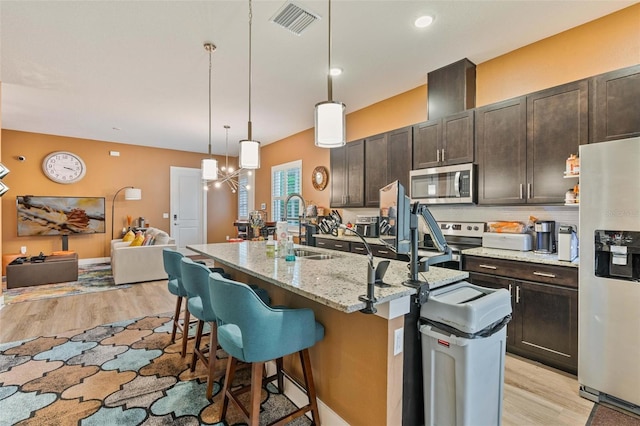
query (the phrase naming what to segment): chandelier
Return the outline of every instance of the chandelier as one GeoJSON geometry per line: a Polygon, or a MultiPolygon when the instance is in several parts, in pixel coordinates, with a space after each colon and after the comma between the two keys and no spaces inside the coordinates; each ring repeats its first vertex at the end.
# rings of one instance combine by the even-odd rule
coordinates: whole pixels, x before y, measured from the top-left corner
{"type": "MultiPolygon", "coordinates": [[[[230,127],[229,125],[224,125],[225,133],[225,165],[220,167],[217,171],[218,177],[214,184],[214,188],[219,188],[226,183],[233,193],[236,193],[239,188],[250,190],[251,188],[249,184],[242,184],[239,180],[241,174],[245,172],[245,169],[240,168],[236,170],[233,166],[229,166],[228,157],[228,134],[230,127]]],[[[252,172],[251,170],[246,170],[247,175],[251,176],[252,172]]]]}

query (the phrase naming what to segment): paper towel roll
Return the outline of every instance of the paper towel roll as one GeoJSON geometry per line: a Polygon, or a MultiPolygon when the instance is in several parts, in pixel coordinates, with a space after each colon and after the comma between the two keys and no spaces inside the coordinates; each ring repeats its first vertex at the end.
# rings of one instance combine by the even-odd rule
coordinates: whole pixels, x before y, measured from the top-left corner
{"type": "Polygon", "coordinates": [[[286,221],[278,221],[276,224],[276,231],[277,247],[278,257],[284,257],[286,249],[287,237],[288,234],[287,229],[288,225],[286,221]]]}

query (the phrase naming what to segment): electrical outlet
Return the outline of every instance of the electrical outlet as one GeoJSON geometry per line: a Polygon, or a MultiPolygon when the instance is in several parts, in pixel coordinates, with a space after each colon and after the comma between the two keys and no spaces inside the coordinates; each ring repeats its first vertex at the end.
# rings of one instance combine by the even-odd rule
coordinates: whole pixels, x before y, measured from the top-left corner
{"type": "Polygon", "coordinates": [[[403,349],[403,341],[404,329],[400,328],[395,330],[394,335],[394,356],[399,354],[402,353],[403,349]]]}
{"type": "Polygon", "coordinates": [[[169,213],[163,213],[163,219],[168,219],[169,217],[169,213]]]}
{"type": "Polygon", "coordinates": [[[27,253],[27,247],[25,246],[21,246],[20,251],[22,255],[23,253],[23,255],[27,253]]]}
{"type": "Polygon", "coordinates": [[[262,210],[266,209],[266,203],[261,203],[261,208],[262,210]]]}

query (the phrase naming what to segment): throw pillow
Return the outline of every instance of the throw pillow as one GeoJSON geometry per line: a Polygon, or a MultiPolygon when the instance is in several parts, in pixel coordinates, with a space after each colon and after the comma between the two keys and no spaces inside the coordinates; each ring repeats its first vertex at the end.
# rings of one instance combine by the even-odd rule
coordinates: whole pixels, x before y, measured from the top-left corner
{"type": "Polygon", "coordinates": [[[142,232],[140,231],[138,231],[135,236],[135,238],[131,242],[130,246],[140,246],[143,244],[144,240],[144,236],[142,232]]]}
{"type": "Polygon", "coordinates": [[[165,245],[169,243],[170,238],[169,236],[166,232],[162,231],[158,231],[153,244],[156,245],[165,245]]]}
{"type": "Polygon", "coordinates": [[[135,235],[132,230],[129,230],[123,237],[122,241],[125,242],[130,242],[134,240],[135,236],[135,235]]]}

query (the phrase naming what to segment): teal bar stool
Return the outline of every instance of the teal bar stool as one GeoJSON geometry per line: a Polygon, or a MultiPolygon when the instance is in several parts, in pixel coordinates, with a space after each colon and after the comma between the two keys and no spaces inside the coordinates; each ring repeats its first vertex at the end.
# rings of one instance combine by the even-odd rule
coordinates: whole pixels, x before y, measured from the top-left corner
{"type": "Polygon", "coordinates": [[[206,395],[207,399],[211,399],[213,387],[215,370],[216,352],[218,347],[217,334],[217,318],[211,303],[209,279],[210,270],[204,265],[195,262],[187,257],[181,259],[182,278],[182,282],[188,297],[187,307],[191,315],[198,319],[192,358],[190,368],[191,372],[195,371],[197,360],[202,361],[207,370],[207,386],[206,395]],[[205,324],[209,323],[211,328],[208,355],[200,348],[205,324]]]}
{"type": "Polygon", "coordinates": [[[181,268],[181,260],[185,255],[171,249],[163,248],[163,260],[165,272],[168,274],[168,288],[169,292],[177,297],[175,312],[173,318],[171,338],[171,344],[175,342],[176,331],[179,330],[182,334],[182,341],[181,356],[185,358],[190,318],[190,314],[187,308],[187,293],[182,283],[181,268]],[[183,299],[185,302],[185,307],[184,318],[182,324],[180,322],[180,316],[183,299]]]}
{"type": "Polygon", "coordinates": [[[305,387],[309,401],[308,404],[272,423],[285,423],[310,411],[315,425],[320,425],[316,394],[308,349],[324,338],[324,327],[316,321],[312,309],[291,309],[279,307],[273,308],[264,303],[248,285],[223,278],[220,274],[211,273],[209,277],[211,292],[211,303],[218,318],[218,343],[229,354],[223,390],[223,402],[220,421],[225,420],[229,399],[238,406],[245,417],[249,426],[259,426],[261,391],[263,385],[278,378],[278,374],[263,379],[264,363],[271,360],[280,360],[286,355],[298,353],[301,361],[305,387]],[[231,389],[238,361],[252,364],[251,384],[235,390],[231,389]],[[237,396],[248,391],[251,393],[249,411],[242,405],[237,396]]]}

